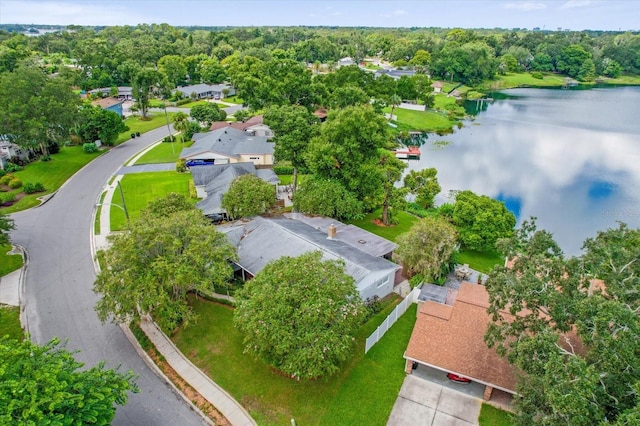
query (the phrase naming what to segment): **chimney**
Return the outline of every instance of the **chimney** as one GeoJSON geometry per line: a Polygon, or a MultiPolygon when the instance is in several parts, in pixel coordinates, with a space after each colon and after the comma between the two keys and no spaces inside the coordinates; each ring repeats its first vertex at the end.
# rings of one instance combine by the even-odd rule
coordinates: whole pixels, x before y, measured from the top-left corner
{"type": "Polygon", "coordinates": [[[337,228],[332,224],[331,224],[328,229],[328,239],[335,239],[337,232],[337,228]]]}

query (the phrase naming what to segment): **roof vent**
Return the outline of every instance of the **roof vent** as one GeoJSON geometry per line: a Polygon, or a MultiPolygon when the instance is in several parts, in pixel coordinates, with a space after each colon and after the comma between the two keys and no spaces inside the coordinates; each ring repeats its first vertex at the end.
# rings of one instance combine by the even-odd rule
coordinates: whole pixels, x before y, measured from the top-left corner
{"type": "Polygon", "coordinates": [[[218,142],[221,142],[221,138],[218,138],[218,142]]]}
{"type": "Polygon", "coordinates": [[[331,224],[328,229],[328,239],[335,239],[337,232],[337,228],[332,224],[331,224]]]}
{"type": "Polygon", "coordinates": [[[361,239],[357,241],[359,242],[357,243],[364,244],[367,242],[365,240],[361,239]]]}

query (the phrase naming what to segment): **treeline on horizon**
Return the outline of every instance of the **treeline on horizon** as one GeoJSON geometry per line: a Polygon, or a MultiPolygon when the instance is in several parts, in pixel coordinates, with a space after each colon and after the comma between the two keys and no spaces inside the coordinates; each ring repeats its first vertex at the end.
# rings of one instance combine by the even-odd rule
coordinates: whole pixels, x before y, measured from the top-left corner
{"type": "Polygon", "coordinates": [[[174,27],[167,24],[142,24],[134,26],[85,27],[72,25],[32,37],[8,29],[44,28],[48,26],[8,25],[0,25],[0,72],[12,71],[22,60],[35,57],[51,72],[65,73],[76,86],[86,89],[130,84],[134,75],[142,68],[175,65],[187,69],[183,77],[178,77],[174,84],[217,83],[226,78],[225,67],[247,57],[254,57],[263,61],[290,60],[315,65],[318,70],[323,63],[331,70],[340,58],[351,57],[358,63],[367,57],[379,57],[399,67],[412,67],[437,79],[460,82],[472,86],[494,78],[496,74],[511,72],[549,72],[563,74],[581,81],[594,81],[598,76],[615,77],[640,74],[640,34],[636,32],[602,31],[532,31],[524,29],[489,29],[325,27],[174,27]],[[219,68],[214,72],[202,72],[215,66],[219,68]]]}

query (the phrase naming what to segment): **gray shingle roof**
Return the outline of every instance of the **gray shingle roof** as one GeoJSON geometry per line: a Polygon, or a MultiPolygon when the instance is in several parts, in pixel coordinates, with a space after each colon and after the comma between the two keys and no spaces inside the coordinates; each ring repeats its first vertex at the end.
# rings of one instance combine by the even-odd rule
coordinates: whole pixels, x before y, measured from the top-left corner
{"type": "Polygon", "coordinates": [[[385,259],[372,256],[353,247],[342,241],[334,239],[328,239],[326,233],[298,220],[281,217],[270,218],[256,217],[248,221],[238,222],[219,226],[218,229],[228,235],[229,240],[237,247],[240,265],[254,275],[260,271],[270,262],[284,256],[296,257],[304,253],[321,250],[324,258],[333,260],[340,259],[345,260],[346,272],[355,279],[356,287],[369,274],[376,271],[388,271],[398,269],[399,266],[385,259]],[[243,230],[243,237],[238,240],[239,229],[243,230]]]}
{"type": "Polygon", "coordinates": [[[197,159],[199,155],[208,152],[218,153],[225,156],[238,158],[242,155],[255,154],[274,154],[274,144],[267,141],[267,138],[263,136],[253,136],[243,131],[229,127],[225,127],[208,133],[201,133],[193,135],[195,142],[191,147],[183,149],[179,158],[188,158],[197,159]]]}

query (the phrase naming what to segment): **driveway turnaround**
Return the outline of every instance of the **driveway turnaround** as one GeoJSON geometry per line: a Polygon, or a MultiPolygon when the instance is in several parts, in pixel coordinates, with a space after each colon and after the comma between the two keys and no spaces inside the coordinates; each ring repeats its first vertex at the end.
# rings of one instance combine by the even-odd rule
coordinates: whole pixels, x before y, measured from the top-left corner
{"type": "Polygon", "coordinates": [[[41,344],[56,336],[67,342],[67,350],[78,350],[75,358],[91,367],[106,359],[108,368],[132,369],[138,376],[137,383],[141,389],[140,393],[131,395],[126,406],[117,408],[114,425],[158,426],[163,425],[201,425],[205,421],[144,363],[116,323],[101,324],[94,310],[98,297],[92,291],[95,275],[90,243],[91,218],[101,190],[109,178],[134,154],[167,135],[168,130],[164,127],[146,133],[111,150],[93,161],[75,175],[44,205],[11,215],[17,227],[11,234],[12,242],[26,249],[28,262],[23,286],[22,299],[25,305],[25,325],[34,341],[41,344]]]}
{"type": "Polygon", "coordinates": [[[421,426],[466,426],[477,425],[481,406],[481,400],[425,379],[412,375],[407,375],[401,389],[386,426],[404,426],[408,425],[421,426]]]}

